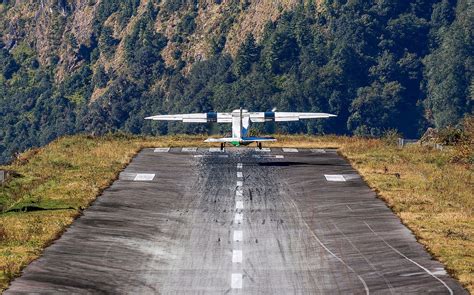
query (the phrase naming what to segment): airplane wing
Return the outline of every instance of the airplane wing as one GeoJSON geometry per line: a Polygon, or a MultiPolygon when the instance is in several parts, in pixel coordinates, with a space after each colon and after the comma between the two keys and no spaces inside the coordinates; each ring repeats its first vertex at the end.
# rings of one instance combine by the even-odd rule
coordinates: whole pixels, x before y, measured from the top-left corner
{"type": "Polygon", "coordinates": [[[232,123],[232,117],[231,113],[225,113],[210,112],[206,113],[183,114],[163,115],[157,115],[144,118],[148,120],[169,121],[181,121],[187,123],[206,123],[210,122],[225,123],[232,123]]]}
{"type": "Polygon", "coordinates": [[[264,142],[262,141],[268,142],[272,142],[277,141],[275,138],[271,137],[244,137],[242,138],[209,138],[205,140],[205,142],[216,143],[238,142],[264,142]]]}
{"type": "Polygon", "coordinates": [[[325,113],[318,113],[296,112],[250,112],[250,118],[252,122],[264,122],[273,121],[277,122],[290,121],[298,121],[304,119],[310,119],[325,118],[336,117],[336,115],[325,113]]]}

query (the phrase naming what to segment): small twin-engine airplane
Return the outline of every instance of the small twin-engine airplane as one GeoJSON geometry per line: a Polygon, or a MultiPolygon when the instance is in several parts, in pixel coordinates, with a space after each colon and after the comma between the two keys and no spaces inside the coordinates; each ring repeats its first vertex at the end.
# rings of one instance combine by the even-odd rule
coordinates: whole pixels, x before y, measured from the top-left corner
{"type": "Polygon", "coordinates": [[[251,143],[256,142],[259,149],[262,149],[262,142],[272,142],[277,140],[272,137],[249,137],[248,133],[250,122],[269,122],[298,121],[302,119],[311,119],[337,117],[335,115],[324,113],[285,112],[276,112],[272,110],[271,112],[252,112],[241,108],[230,113],[211,112],[205,113],[186,114],[164,115],[159,115],[147,117],[144,119],[163,121],[181,121],[187,123],[206,123],[210,122],[225,123],[232,123],[232,137],[222,138],[208,138],[205,142],[221,144],[221,150],[223,150],[227,142],[235,146],[248,145],[251,143]]]}

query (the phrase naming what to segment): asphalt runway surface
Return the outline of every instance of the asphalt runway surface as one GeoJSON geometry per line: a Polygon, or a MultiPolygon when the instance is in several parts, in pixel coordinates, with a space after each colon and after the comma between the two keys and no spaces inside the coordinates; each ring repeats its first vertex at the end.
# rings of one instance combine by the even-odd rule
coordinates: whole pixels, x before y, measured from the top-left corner
{"type": "Polygon", "coordinates": [[[169,149],[146,149],[138,154],[120,176],[57,241],[45,250],[41,258],[31,263],[11,285],[6,294],[29,293],[197,294],[428,294],[468,294],[457,281],[451,278],[440,263],[432,259],[412,234],[364,182],[348,162],[333,150],[277,149],[259,151],[249,148],[220,150],[175,148],[169,149]]]}

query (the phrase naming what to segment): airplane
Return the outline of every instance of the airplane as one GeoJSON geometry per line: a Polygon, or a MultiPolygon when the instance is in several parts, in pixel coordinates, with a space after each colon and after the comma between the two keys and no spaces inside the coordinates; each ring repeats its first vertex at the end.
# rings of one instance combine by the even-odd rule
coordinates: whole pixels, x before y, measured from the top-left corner
{"type": "Polygon", "coordinates": [[[273,142],[277,140],[272,137],[256,137],[248,136],[250,122],[271,122],[298,121],[302,119],[311,119],[337,117],[336,115],[324,113],[290,112],[276,112],[274,108],[271,112],[249,112],[248,110],[240,108],[241,109],[234,110],[230,113],[214,112],[187,114],[161,115],[150,116],[145,118],[146,120],[169,121],[181,121],[185,123],[232,123],[232,137],[220,138],[208,138],[204,142],[213,143],[220,143],[220,149],[223,150],[227,142],[235,146],[248,145],[256,141],[258,149],[262,149],[262,142],[273,142]]]}

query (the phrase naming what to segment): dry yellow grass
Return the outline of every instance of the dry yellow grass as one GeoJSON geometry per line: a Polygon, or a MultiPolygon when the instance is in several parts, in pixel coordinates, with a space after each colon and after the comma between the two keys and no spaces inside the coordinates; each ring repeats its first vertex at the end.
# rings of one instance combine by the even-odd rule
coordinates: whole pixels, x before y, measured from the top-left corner
{"type": "MultiPolygon", "coordinates": [[[[43,248],[59,236],[68,225],[107,187],[115,180],[118,174],[138,151],[145,147],[176,146],[206,146],[201,136],[171,136],[156,138],[133,137],[122,135],[93,138],[82,135],[77,135],[56,140],[44,148],[24,153],[17,162],[4,168],[18,172],[21,176],[14,179],[0,190],[0,203],[5,211],[33,206],[49,210],[30,212],[12,211],[0,214],[0,290],[5,288],[10,280],[17,275],[22,268],[41,254],[43,248]]],[[[277,146],[316,148],[337,148],[361,174],[367,182],[416,235],[421,243],[436,257],[445,264],[448,270],[463,283],[470,292],[474,292],[474,193],[472,167],[452,161],[455,157],[455,150],[440,151],[418,146],[413,146],[400,150],[381,141],[347,137],[326,136],[322,137],[298,136],[278,136],[279,141],[270,145],[277,146]]]]}

